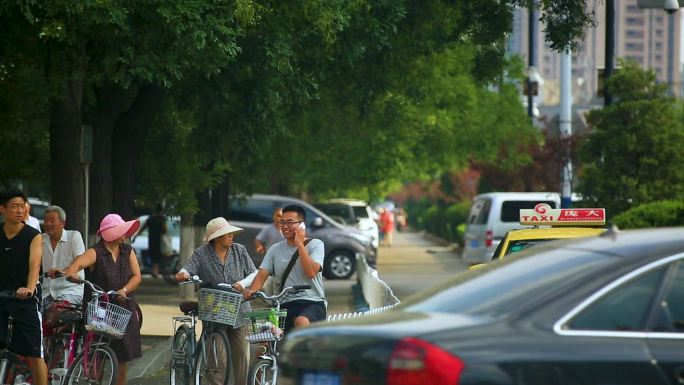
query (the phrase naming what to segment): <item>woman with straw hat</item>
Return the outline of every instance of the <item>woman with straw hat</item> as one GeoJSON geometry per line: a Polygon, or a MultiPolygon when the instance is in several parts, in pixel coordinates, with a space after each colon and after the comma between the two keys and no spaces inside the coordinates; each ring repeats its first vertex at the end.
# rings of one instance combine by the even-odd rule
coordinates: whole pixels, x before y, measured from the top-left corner
{"type": "MultiPolygon", "coordinates": [[[[215,286],[221,283],[231,284],[235,290],[242,292],[244,288],[250,285],[256,273],[256,268],[244,246],[233,242],[234,234],[244,229],[231,225],[225,218],[217,217],[208,222],[204,239],[207,243],[195,249],[187,264],[177,273],[176,278],[179,282],[187,280],[191,275],[197,275],[206,285],[215,286]]],[[[226,333],[228,337],[231,353],[231,359],[234,372],[235,384],[246,384],[249,367],[249,345],[247,338],[249,326],[243,314],[245,310],[250,310],[249,302],[241,305],[236,326],[232,327],[227,326],[226,333]]]]}
{"type": "MultiPolygon", "coordinates": [[[[106,292],[111,290],[116,291],[119,295],[132,299],[120,301],[119,305],[128,309],[133,313],[123,336],[121,340],[112,340],[110,346],[116,353],[118,362],[117,385],[124,385],[126,382],[128,362],[141,356],[140,321],[138,315],[139,308],[133,297],[133,293],[141,282],[141,273],[136,254],[130,245],[124,241],[138,230],[141,223],[137,220],[125,221],[117,214],[108,214],[101,222],[97,233],[100,238],[97,243],[75,259],[62,273],[66,276],[74,276],[78,271],[86,269],[86,276],[89,281],[99,286],[106,292]]],[[[87,285],[84,289],[84,307],[86,306],[91,293],[90,289],[87,285]]]]}

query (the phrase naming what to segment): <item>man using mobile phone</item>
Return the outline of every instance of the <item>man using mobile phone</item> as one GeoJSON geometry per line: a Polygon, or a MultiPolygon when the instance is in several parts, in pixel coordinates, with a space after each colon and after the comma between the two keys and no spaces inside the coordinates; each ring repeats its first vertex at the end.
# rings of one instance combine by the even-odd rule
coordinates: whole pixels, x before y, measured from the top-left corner
{"type": "Polygon", "coordinates": [[[322,279],[322,266],[324,259],[324,246],[322,240],[306,238],[306,212],[302,207],[295,205],[289,205],[282,209],[283,214],[279,222],[280,228],[285,240],[275,244],[268,250],[253,282],[243,293],[244,299],[250,299],[256,291],[260,291],[269,274],[275,278],[276,291],[280,292],[283,288],[298,285],[308,285],[312,288],[288,296],[282,304],[282,308],[287,310],[287,317],[285,323],[286,332],[292,328],[309,326],[311,322],[325,320],[327,304],[322,279]],[[292,267],[287,269],[293,259],[292,267]]]}

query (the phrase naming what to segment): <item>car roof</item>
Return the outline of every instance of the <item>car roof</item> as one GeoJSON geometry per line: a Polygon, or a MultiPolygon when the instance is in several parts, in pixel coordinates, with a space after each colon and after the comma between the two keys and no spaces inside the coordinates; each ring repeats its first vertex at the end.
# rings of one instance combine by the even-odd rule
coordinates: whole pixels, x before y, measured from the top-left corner
{"type": "Polygon", "coordinates": [[[560,239],[586,237],[598,235],[606,231],[604,228],[578,227],[552,227],[550,228],[531,228],[510,230],[509,240],[514,241],[522,240],[549,239],[560,239]]]}
{"type": "Polygon", "coordinates": [[[574,242],[567,248],[592,250],[609,254],[617,255],[629,258],[636,258],[643,257],[644,251],[648,251],[649,254],[672,254],[684,252],[684,227],[675,227],[673,228],[654,228],[622,231],[615,229],[609,229],[604,233],[597,237],[592,237],[579,239],[574,242]]]}
{"type": "Polygon", "coordinates": [[[341,204],[353,206],[368,206],[368,205],[365,201],[361,200],[354,199],[340,198],[334,198],[336,199],[331,199],[323,203],[341,204]]]}

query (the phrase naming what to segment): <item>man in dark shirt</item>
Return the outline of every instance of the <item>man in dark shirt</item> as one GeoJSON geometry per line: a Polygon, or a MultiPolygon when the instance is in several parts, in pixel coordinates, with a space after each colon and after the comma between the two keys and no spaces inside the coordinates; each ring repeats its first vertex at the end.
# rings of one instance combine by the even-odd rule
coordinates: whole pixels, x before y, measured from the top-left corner
{"type": "Polygon", "coordinates": [[[47,368],[43,358],[42,333],[40,310],[40,287],[38,280],[41,272],[42,252],[42,240],[40,232],[22,222],[27,208],[27,198],[23,192],[17,190],[6,192],[0,195],[0,213],[5,217],[0,237],[0,291],[15,291],[16,298],[4,299],[0,300],[0,343],[7,344],[8,317],[13,316],[13,331],[8,347],[12,352],[24,356],[29,360],[32,371],[32,383],[36,385],[47,385],[47,368]]]}
{"type": "Polygon", "coordinates": [[[143,232],[146,228],[148,231],[148,250],[151,260],[151,273],[154,278],[158,278],[160,269],[160,265],[162,257],[162,238],[167,232],[166,219],[163,213],[163,205],[158,204],[154,213],[148,217],[147,221],[143,224],[138,233],[143,232]]]}

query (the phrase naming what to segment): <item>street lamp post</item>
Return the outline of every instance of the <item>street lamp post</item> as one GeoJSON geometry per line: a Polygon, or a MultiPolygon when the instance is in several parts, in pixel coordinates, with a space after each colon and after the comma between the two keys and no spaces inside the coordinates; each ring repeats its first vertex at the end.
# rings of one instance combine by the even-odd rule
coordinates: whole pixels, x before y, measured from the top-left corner
{"type": "Polygon", "coordinates": [[[535,0],[530,0],[528,10],[528,62],[529,68],[527,80],[528,111],[528,115],[532,120],[534,116],[533,103],[533,98],[536,88],[532,78],[532,71],[535,67],[535,0]]]}

